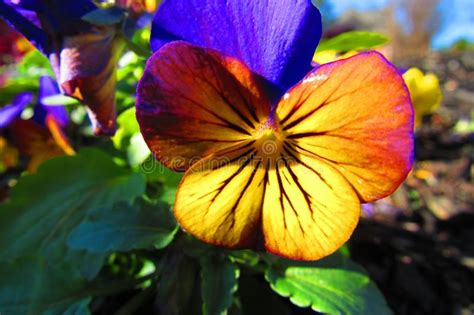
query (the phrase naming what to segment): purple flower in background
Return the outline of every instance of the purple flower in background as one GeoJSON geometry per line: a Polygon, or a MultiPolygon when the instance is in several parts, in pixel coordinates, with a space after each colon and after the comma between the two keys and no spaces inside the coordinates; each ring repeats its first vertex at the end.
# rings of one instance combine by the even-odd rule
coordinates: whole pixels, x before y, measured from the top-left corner
{"type": "MultiPolygon", "coordinates": [[[[40,79],[37,104],[34,108],[33,120],[40,125],[45,126],[47,119],[54,119],[57,124],[63,129],[68,124],[68,114],[63,105],[57,105],[51,106],[44,104],[43,99],[49,96],[55,95],[59,93],[59,87],[55,80],[49,76],[42,76],[40,79]]],[[[12,103],[1,108],[0,109],[0,128],[7,127],[11,122],[20,117],[22,111],[33,101],[33,94],[29,92],[24,92],[19,94],[13,99],[12,103]]]]}
{"type": "Polygon", "coordinates": [[[41,76],[40,81],[37,103],[34,107],[34,113],[31,119],[25,120],[20,118],[22,111],[33,101],[33,94],[29,92],[20,93],[16,96],[11,104],[0,108],[0,129],[8,126],[15,142],[21,153],[30,158],[27,169],[31,172],[34,172],[40,164],[53,157],[66,154],[71,155],[76,154],[63,130],[68,123],[68,114],[63,105],[56,105],[52,106],[44,104],[43,98],[60,93],[58,85],[54,79],[48,76],[41,76]]]}
{"type": "Polygon", "coordinates": [[[57,121],[58,125],[63,128],[67,125],[69,120],[67,111],[63,105],[45,105],[43,100],[47,97],[59,94],[59,87],[57,83],[54,79],[49,76],[42,76],[40,78],[38,98],[37,106],[35,106],[33,119],[39,124],[43,124],[48,116],[52,116],[57,121]]]}
{"type": "Polygon", "coordinates": [[[50,61],[62,91],[67,95],[77,98],[88,106],[88,112],[96,134],[113,134],[116,128],[115,91],[116,80],[115,75],[116,65],[123,43],[117,35],[116,27],[108,25],[94,25],[81,19],[84,15],[97,9],[96,5],[90,0],[67,1],[53,0],[0,0],[0,16],[9,22],[42,52],[48,57],[50,61]]]}
{"type": "Polygon", "coordinates": [[[20,116],[22,112],[31,102],[33,98],[33,94],[29,92],[24,92],[19,94],[13,99],[12,103],[1,108],[0,109],[0,129],[6,127],[14,120],[20,116]]]}

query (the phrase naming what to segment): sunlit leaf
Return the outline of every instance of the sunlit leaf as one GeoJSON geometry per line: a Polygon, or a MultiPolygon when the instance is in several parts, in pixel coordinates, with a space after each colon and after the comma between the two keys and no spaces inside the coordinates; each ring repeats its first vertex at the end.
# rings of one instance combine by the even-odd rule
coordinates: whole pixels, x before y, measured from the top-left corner
{"type": "Polygon", "coordinates": [[[359,31],[352,31],[350,32],[346,32],[332,38],[324,40],[320,42],[317,48],[317,52],[320,52],[328,50],[334,50],[338,52],[344,52],[352,50],[365,50],[369,49],[386,44],[388,42],[388,38],[384,35],[375,32],[359,31]]]}
{"type": "MultiPolygon", "coordinates": [[[[39,85],[39,78],[44,75],[54,76],[48,60],[45,56],[35,49],[25,55],[19,63],[15,65],[14,71],[11,71],[11,76],[9,77],[6,70],[7,77],[6,83],[1,87],[0,100],[0,105],[9,103],[12,98],[18,94],[24,92],[37,92],[39,85]]],[[[3,75],[4,69],[7,70],[6,67],[0,67],[0,71],[3,75]]]]}
{"type": "Polygon", "coordinates": [[[279,260],[272,264],[265,276],[272,289],[281,295],[290,299],[292,303],[300,307],[309,307],[318,312],[331,314],[374,315],[392,314],[386,303],[385,299],[376,286],[362,268],[337,253],[323,260],[314,262],[295,262],[279,260]]]}
{"type": "Polygon", "coordinates": [[[238,285],[238,280],[240,272],[237,266],[226,258],[208,257],[210,256],[201,258],[201,263],[202,267],[201,272],[202,285],[201,290],[203,302],[203,315],[215,315],[226,314],[227,309],[231,306],[234,293],[237,291],[238,285]]]}
{"type": "Polygon", "coordinates": [[[142,137],[139,126],[135,117],[135,108],[133,107],[120,114],[117,120],[119,128],[112,139],[115,147],[120,150],[126,151],[128,161],[131,166],[136,166],[144,162],[151,153],[142,137]]]}
{"type": "Polygon", "coordinates": [[[66,96],[61,94],[56,94],[58,95],[54,95],[42,98],[41,102],[45,105],[50,106],[61,106],[74,105],[79,104],[79,101],[74,98],[66,96]]]}
{"type": "Polygon", "coordinates": [[[117,204],[113,209],[107,209],[100,208],[92,212],[87,220],[84,221],[73,230],[69,238],[68,243],[71,248],[78,249],[84,249],[93,252],[127,251],[133,249],[148,249],[155,248],[159,249],[165,247],[172,241],[177,229],[177,225],[169,208],[166,204],[160,203],[156,204],[145,200],[138,200],[133,206],[126,203],[117,204]]]}
{"type": "Polygon", "coordinates": [[[118,7],[114,6],[112,7],[104,8],[100,8],[90,12],[86,14],[82,17],[82,20],[86,21],[92,24],[101,26],[104,25],[112,25],[117,24],[123,21],[126,17],[126,11],[118,7]]]}
{"type": "MultiPolygon", "coordinates": [[[[41,52],[36,49],[34,49],[23,57],[23,58],[16,66],[17,71],[24,76],[29,76],[29,78],[38,78],[43,75],[48,75],[52,76],[53,74],[48,58],[41,53],[41,52]]],[[[15,78],[15,82],[16,80],[19,78],[15,78]]]]}

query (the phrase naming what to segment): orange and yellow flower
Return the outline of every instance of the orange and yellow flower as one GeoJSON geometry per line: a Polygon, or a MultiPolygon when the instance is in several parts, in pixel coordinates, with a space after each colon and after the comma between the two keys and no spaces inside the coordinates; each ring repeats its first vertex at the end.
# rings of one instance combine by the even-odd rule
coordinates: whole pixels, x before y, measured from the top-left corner
{"type": "Polygon", "coordinates": [[[271,253],[295,259],[313,260],[329,255],[348,240],[358,222],[362,202],[370,202],[391,194],[403,181],[411,168],[413,147],[412,132],[412,110],[407,89],[398,71],[376,52],[364,53],[316,68],[283,95],[276,105],[272,105],[271,96],[258,77],[243,62],[210,49],[202,48],[183,42],[172,42],[162,47],[149,59],[145,73],[138,86],[137,116],[144,138],[157,159],[174,170],[186,171],[177,193],[174,213],[182,228],[204,242],[230,248],[263,247],[271,253]]]}

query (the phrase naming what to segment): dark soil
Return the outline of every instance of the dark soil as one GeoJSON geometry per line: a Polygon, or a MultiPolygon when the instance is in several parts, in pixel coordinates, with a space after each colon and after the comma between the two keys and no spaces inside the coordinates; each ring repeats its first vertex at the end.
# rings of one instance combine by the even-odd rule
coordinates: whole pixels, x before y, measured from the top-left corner
{"type": "Polygon", "coordinates": [[[425,121],[416,134],[416,153],[414,170],[402,187],[391,197],[377,202],[373,205],[371,214],[362,220],[350,243],[352,257],[366,268],[385,295],[389,304],[396,314],[474,314],[474,198],[473,133],[459,131],[459,121],[469,121],[474,109],[474,52],[432,54],[424,60],[405,60],[400,66],[417,66],[423,70],[436,73],[439,77],[443,88],[444,100],[440,109],[425,121]]]}

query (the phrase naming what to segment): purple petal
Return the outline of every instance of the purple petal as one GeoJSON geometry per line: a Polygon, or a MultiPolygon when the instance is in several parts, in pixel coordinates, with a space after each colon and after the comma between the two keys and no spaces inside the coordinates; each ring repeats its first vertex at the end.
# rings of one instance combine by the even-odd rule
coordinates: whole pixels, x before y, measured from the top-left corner
{"type": "Polygon", "coordinates": [[[13,5],[16,7],[27,10],[32,10],[36,11],[42,7],[42,1],[32,0],[2,0],[8,4],[13,5]]]}
{"type": "Polygon", "coordinates": [[[32,2],[38,3],[35,10],[41,17],[47,21],[47,25],[44,25],[46,31],[51,34],[58,33],[62,35],[68,35],[77,34],[91,29],[92,25],[82,20],[82,16],[98,8],[91,0],[76,0],[72,1],[56,0],[37,0],[32,2]]]}
{"type": "Polygon", "coordinates": [[[22,10],[18,8],[8,4],[8,1],[0,0],[0,16],[4,19],[14,28],[20,33],[24,36],[43,53],[48,53],[49,49],[48,35],[38,26],[38,21],[37,17],[34,12],[22,10]]]}
{"type": "Polygon", "coordinates": [[[15,8],[20,9],[29,10],[41,16],[44,27],[48,29],[50,33],[57,33],[67,35],[78,33],[91,26],[86,22],[81,20],[82,16],[98,8],[97,7],[92,0],[77,0],[73,1],[55,0],[2,0],[8,3],[13,3],[15,8]]]}
{"type": "Polygon", "coordinates": [[[38,100],[38,104],[35,108],[33,117],[35,121],[42,125],[46,124],[45,123],[45,119],[47,115],[52,115],[61,127],[65,127],[68,122],[68,115],[67,111],[64,106],[58,105],[50,106],[46,105],[42,102],[43,98],[54,95],[60,94],[59,87],[57,83],[52,77],[48,76],[42,76],[40,79],[38,100]]]}
{"type": "Polygon", "coordinates": [[[361,206],[362,212],[365,217],[371,217],[373,216],[375,212],[374,208],[374,204],[372,203],[362,203],[361,206]]]}
{"type": "Polygon", "coordinates": [[[407,67],[399,67],[398,69],[397,67],[397,72],[401,75],[405,74],[406,71],[407,73],[408,69],[407,67]]]}
{"type": "Polygon", "coordinates": [[[7,126],[15,119],[20,116],[22,112],[32,100],[33,96],[32,93],[25,92],[17,95],[13,100],[12,104],[0,108],[0,128],[3,128],[7,126]]]}
{"type": "Polygon", "coordinates": [[[169,1],[165,0],[159,8],[153,22],[151,41],[151,46],[154,52],[168,42],[176,40],[184,40],[200,46],[215,49],[223,53],[240,59],[255,72],[259,74],[283,90],[286,90],[297,82],[310,70],[312,57],[321,35],[321,17],[317,8],[312,5],[310,0],[257,0],[253,1],[245,0],[222,1],[218,0],[181,0],[169,1]]]}
{"type": "Polygon", "coordinates": [[[88,31],[94,26],[81,20],[82,16],[98,7],[90,0],[67,1],[61,0],[0,0],[0,16],[10,23],[17,31],[21,33],[41,51],[46,55],[50,53],[53,45],[52,39],[57,37],[56,33],[62,36],[76,34],[88,31]]]}

